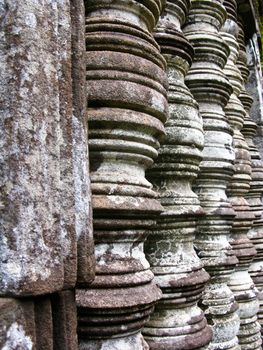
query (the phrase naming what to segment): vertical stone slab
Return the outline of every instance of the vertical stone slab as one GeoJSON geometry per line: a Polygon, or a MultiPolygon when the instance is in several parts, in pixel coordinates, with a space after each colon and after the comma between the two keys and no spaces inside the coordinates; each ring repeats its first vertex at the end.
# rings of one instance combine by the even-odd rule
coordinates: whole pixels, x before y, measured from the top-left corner
{"type": "Polygon", "coordinates": [[[55,6],[57,11],[57,37],[58,43],[57,47],[58,53],[58,88],[59,106],[60,146],[59,150],[60,160],[59,166],[61,183],[60,183],[58,204],[61,208],[60,213],[59,220],[61,239],[61,244],[63,256],[64,274],[64,287],[73,287],[76,281],[77,263],[77,256],[75,226],[74,186],[72,156],[73,148],[72,101],[71,56],[71,29],[70,6],[69,1],[58,2],[55,6]]]}
{"type": "Polygon", "coordinates": [[[53,335],[54,349],[59,350],[78,350],[77,337],[77,313],[75,301],[75,293],[71,290],[67,291],[62,291],[51,296],[52,313],[53,325],[53,335]]]}
{"type": "Polygon", "coordinates": [[[36,350],[53,350],[54,346],[53,331],[53,327],[52,308],[50,298],[49,296],[42,296],[34,298],[34,316],[36,335],[36,344],[35,346],[36,350]]]}
{"type": "Polygon", "coordinates": [[[22,3],[18,1],[5,1],[1,3],[1,70],[1,170],[1,198],[2,208],[0,216],[2,232],[1,238],[0,285],[1,294],[37,294],[62,288],[64,282],[63,257],[55,251],[61,252],[59,228],[59,180],[60,172],[58,158],[59,160],[59,91],[57,71],[57,12],[50,5],[45,8],[38,2],[28,0],[22,3]]]}
{"type": "Polygon", "coordinates": [[[31,350],[35,349],[36,339],[35,327],[34,318],[34,303],[31,301],[26,301],[20,302],[14,299],[8,298],[0,298],[0,311],[1,315],[0,320],[0,346],[1,350],[21,349],[26,350],[31,350]]]}
{"type": "Polygon", "coordinates": [[[230,52],[228,46],[223,40],[219,32],[225,22],[227,15],[221,1],[193,0],[191,9],[184,30],[186,36],[195,49],[194,61],[186,77],[186,83],[192,93],[199,104],[200,112],[203,119],[204,136],[205,140],[203,154],[203,159],[200,164],[200,172],[195,183],[195,190],[199,197],[205,215],[198,220],[198,233],[195,240],[195,244],[198,254],[211,278],[203,294],[202,305],[209,324],[212,326],[213,337],[208,349],[239,349],[237,335],[239,324],[239,320],[237,312],[237,304],[232,293],[227,284],[237,261],[228,241],[233,219],[235,214],[226,195],[226,188],[233,172],[234,151],[232,145],[232,131],[225,114],[224,109],[232,92],[232,88],[223,71],[225,65],[230,52]]]}
{"type": "Polygon", "coordinates": [[[163,1],[153,0],[133,1],[116,0],[118,1],[92,0],[86,3],[86,29],[88,108],[90,161],[91,167],[92,200],[94,212],[95,253],[96,257],[96,278],[89,288],[78,289],[76,295],[78,310],[78,332],[81,349],[119,349],[136,350],[148,348],[140,333],[152,310],[154,304],[161,294],[153,281],[153,276],[143,252],[144,241],[156,217],[162,210],[150,183],[145,178],[145,171],[153,162],[159,146],[158,138],[164,133],[163,123],[165,122],[168,108],[166,93],[167,84],[165,70],[165,61],[160,54],[158,46],[150,33],[157,21],[163,6],[163,1]]]}
{"type": "Polygon", "coordinates": [[[40,296],[29,299],[24,299],[20,300],[16,299],[0,298],[0,348],[3,350],[54,350],[78,350],[77,337],[77,319],[75,299],[75,295],[73,291],[63,291],[49,296],[40,296]]]}
{"type": "Polygon", "coordinates": [[[80,251],[81,260],[87,263],[85,272],[80,273],[82,280],[89,281],[93,278],[91,237],[89,191],[87,160],[87,144],[84,115],[85,103],[80,107],[75,107],[81,98],[73,104],[72,100],[85,85],[77,85],[76,65],[81,61],[81,34],[78,38],[79,42],[73,42],[78,35],[76,26],[79,22],[79,31],[84,31],[84,24],[80,30],[81,16],[83,21],[84,15],[82,3],[82,15],[72,10],[74,3],[67,0],[42,2],[33,0],[19,1],[4,0],[0,6],[1,19],[0,38],[1,73],[0,170],[0,223],[2,231],[0,243],[0,295],[35,295],[53,292],[66,287],[74,287],[77,276],[77,240],[81,241],[80,251]],[[74,38],[71,37],[71,26],[74,22],[74,38]],[[90,249],[85,250],[85,239],[90,249]],[[74,47],[73,62],[71,52],[74,47]]]}
{"type": "Polygon", "coordinates": [[[151,349],[179,350],[188,349],[201,349],[209,343],[212,335],[203,313],[196,303],[200,300],[205,284],[209,277],[202,267],[202,263],[194,251],[193,242],[196,231],[196,217],[203,213],[197,195],[191,190],[191,183],[197,176],[204,140],[202,126],[202,120],[198,112],[198,105],[184,83],[184,77],[191,64],[194,53],[192,47],[182,33],[181,26],[184,22],[190,6],[190,2],[186,0],[182,1],[167,1],[164,13],[159,20],[154,36],[161,48],[161,52],[166,60],[169,85],[168,95],[169,109],[169,118],[165,125],[166,135],[162,142],[157,161],[147,173],[148,178],[154,185],[164,209],[152,233],[148,238],[145,244],[146,257],[149,261],[157,284],[162,288],[163,296],[156,306],[153,314],[143,330],[143,334],[151,349]]]}
{"type": "Polygon", "coordinates": [[[94,245],[93,236],[93,224],[91,196],[89,162],[88,143],[87,120],[87,102],[86,79],[86,66],[85,25],[85,8],[83,0],[70,0],[71,26],[71,32],[72,38],[71,43],[72,65],[72,98],[73,109],[72,113],[73,153],[73,173],[75,200],[74,208],[75,210],[75,227],[77,242],[77,252],[78,256],[77,267],[77,280],[78,284],[85,284],[89,283],[94,279],[95,271],[94,245]]]}

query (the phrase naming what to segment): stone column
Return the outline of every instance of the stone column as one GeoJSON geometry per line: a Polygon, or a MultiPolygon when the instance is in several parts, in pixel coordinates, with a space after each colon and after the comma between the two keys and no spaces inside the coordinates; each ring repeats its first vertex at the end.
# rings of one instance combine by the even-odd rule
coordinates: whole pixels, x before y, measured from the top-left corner
{"type": "Polygon", "coordinates": [[[198,105],[184,83],[184,77],[192,62],[193,54],[193,49],[182,33],[181,26],[184,22],[190,6],[190,1],[186,0],[167,1],[164,14],[159,21],[154,37],[161,46],[161,51],[167,62],[167,71],[169,83],[169,91],[168,96],[170,116],[165,125],[166,136],[162,143],[157,161],[148,172],[148,177],[154,185],[164,209],[152,233],[146,241],[145,250],[157,283],[162,288],[163,298],[157,305],[154,313],[144,329],[143,334],[151,349],[179,350],[188,349],[201,349],[211,341],[211,331],[201,310],[197,305],[205,284],[209,277],[202,267],[202,263],[194,251],[193,242],[196,231],[196,219],[202,212],[198,198],[191,188],[191,184],[197,175],[204,141],[201,118],[198,112],[198,105]]]}
{"type": "MultiPolygon", "coordinates": [[[[252,227],[248,230],[248,237],[251,241],[256,249],[256,254],[253,258],[253,260],[249,268],[250,275],[256,287],[256,292],[260,305],[258,316],[261,326],[263,323],[263,294],[262,290],[263,286],[263,263],[262,259],[263,255],[262,247],[263,233],[263,207],[261,198],[263,191],[263,164],[258,149],[253,140],[256,135],[257,126],[251,118],[249,114],[253,99],[247,92],[244,83],[239,97],[245,109],[245,116],[242,131],[248,146],[251,159],[251,177],[250,188],[246,196],[246,198],[255,217],[252,227]]],[[[245,84],[247,80],[249,72],[247,65],[247,60],[242,25],[240,22],[239,34],[240,52],[240,56],[238,64],[245,84]]],[[[256,338],[260,335],[256,332],[256,338]]]]}
{"type": "Polygon", "coordinates": [[[92,199],[94,214],[96,269],[96,277],[89,289],[78,289],[76,294],[78,309],[78,329],[80,349],[100,349],[139,350],[148,348],[140,332],[161,293],[153,281],[153,276],[143,251],[144,241],[157,216],[162,210],[150,183],[145,179],[145,169],[151,166],[159,148],[158,138],[163,135],[168,106],[166,94],[167,84],[165,69],[166,64],[151,33],[157,21],[163,6],[163,1],[155,0],[132,1],[120,0],[115,1],[99,0],[91,0],[86,3],[86,47],[88,99],[89,145],[91,164],[92,199]]]}
{"type": "Polygon", "coordinates": [[[200,172],[195,183],[195,189],[199,197],[205,215],[198,220],[198,232],[195,243],[198,253],[211,277],[203,295],[202,305],[209,323],[212,327],[213,337],[208,349],[239,349],[237,335],[239,324],[239,319],[236,311],[237,307],[233,294],[227,285],[227,283],[237,261],[228,241],[233,219],[235,214],[226,195],[226,188],[233,172],[234,152],[232,146],[232,132],[230,126],[223,110],[229,99],[232,89],[223,71],[229,53],[229,48],[218,32],[226,20],[226,13],[225,9],[220,1],[193,0],[191,8],[184,31],[195,50],[194,62],[186,78],[186,83],[199,104],[201,115],[203,119],[203,123],[205,140],[203,154],[203,159],[200,165],[200,172]]]}
{"type": "Polygon", "coordinates": [[[256,254],[249,268],[249,272],[256,287],[256,292],[260,305],[258,313],[258,320],[261,326],[261,332],[262,334],[263,316],[263,243],[263,207],[261,198],[263,193],[263,164],[258,149],[253,140],[256,135],[257,129],[257,124],[253,122],[249,114],[249,111],[252,104],[253,100],[244,89],[239,96],[243,104],[246,111],[242,132],[244,135],[249,148],[251,159],[251,178],[250,189],[247,194],[246,198],[255,217],[253,225],[248,232],[248,236],[256,249],[256,254]]]}
{"type": "MultiPolygon", "coordinates": [[[[258,322],[257,321],[258,301],[255,292],[253,282],[247,271],[256,252],[256,251],[247,234],[251,227],[255,217],[245,197],[249,191],[251,178],[251,161],[248,146],[241,131],[244,123],[245,111],[242,104],[239,99],[235,99],[227,106],[226,111],[228,117],[234,133],[233,137],[235,150],[234,174],[228,187],[228,194],[232,205],[236,213],[233,223],[230,240],[233,249],[238,259],[238,263],[235,271],[232,275],[229,284],[239,305],[240,327],[238,335],[240,345],[242,350],[255,349],[261,349],[261,345],[258,322]]],[[[238,66],[242,60],[240,56],[244,57],[240,41],[238,38],[240,52],[237,64],[238,66]]],[[[237,87],[238,75],[234,83],[229,75],[229,77],[234,87],[234,91],[238,92],[237,87]]],[[[246,70],[244,66],[241,71],[243,77],[246,70]]],[[[242,88],[242,78],[238,77],[242,88]]]]}
{"type": "MultiPolygon", "coordinates": [[[[251,159],[251,179],[249,192],[247,193],[246,198],[255,217],[253,224],[248,233],[248,236],[256,249],[256,254],[249,269],[250,274],[257,288],[257,292],[260,296],[259,300],[262,304],[261,297],[263,285],[263,273],[262,275],[263,267],[262,256],[263,222],[263,207],[262,203],[263,183],[263,165],[258,148],[254,141],[257,131],[257,124],[252,119],[250,115],[251,107],[254,99],[249,95],[244,84],[239,97],[246,111],[242,132],[248,145],[251,159]]],[[[239,31],[239,40],[241,49],[239,59],[238,66],[242,74],[245,84],[247,81],[249,73],[247,64],[247,60],[244,42],[244,35],[241,22],[239,23],[241,27],[239,31]]],[[[259,318],[263,323],[262,317],[263,317],[261,309],[258,314],[259,318]]]]}

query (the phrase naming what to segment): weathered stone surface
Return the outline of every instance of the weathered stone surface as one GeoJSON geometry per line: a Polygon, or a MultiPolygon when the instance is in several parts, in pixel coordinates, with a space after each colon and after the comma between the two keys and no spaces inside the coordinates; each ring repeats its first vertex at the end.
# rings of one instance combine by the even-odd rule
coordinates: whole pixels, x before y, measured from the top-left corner
{"type": "Polygon", "coordinates": [[[73,290],[67,290],[45,296],[36,297],[32,300],[34,303],[34,315],[33,319],[36,337],[34,349],[39,350],[78,350],[77,333],[77,316],[75,298],[75,294],[73,290]]]}
{"type": "Polygon", "coordinates": [[[71,290],[66,290],[68,291],[63,291],[53,294],[50,299],[51,299],[52,311],[54,346],[53,348],[57,350],[78,350],[77,333],[77,313],[75,299],[75,292],[71,290]]]}
{"type": "Polygon", "coordinates": [[[0,298],[0,346],[1,350],[15,350],[19,349],[24,350],[30,350],[35,349],[36,337],[35,331],[34,316],[34,303],[31,301],[26,301],[20,302],[14,299],[8,298],[0,298]]]}
{"type": "Polygon", "coordinates": [[[252,120],[260,127],[262,127],[263,117],[263,89],[262,84],[263,80],[262,73],[262,69],[260,66],[260,50],[258,40],[256,32],[251,39],[246,43],[247,65],[249,69],[249,73],[248,78],[245,84],[246,89],[249,95],[253,97],[253,102],[250,109],[249,114],[252,120]]]}
{"type": "Polygon", "coordinates": [[[256,316],[260,301],[259,320],[263,323],[262,206],[263,167],[253,140],[256,126],[248,116],[252,100],[246,93],[240,74],[247,80],[248,71],[242,30],[239,33],[239,58],[236,40],[236,0],[225,0],[227,19],[221,0],[193,0],[185,31],[195,49],[195,58],[186,80],[193,93],[183,83],[192,61],[194,50],[180,29],[190,6],[190,0],[167,0],[166,9],[153,38],[152,32],[164,7],[165,0],[1,0],[0,8],[0,221],[0,350],[147,350],[151,349],[166,350],[261,350],[260,327],[256,316]],[[95,268],[93,230],[87,143],[88,139],[87,120],[90,124],[91,173],[96,243],[96,277],[93,283],[95,268]],[[169,81],[170,117],[166,123],[167,112],[167,74],[169,81]],[[78,322],[74,289],[77,283],[78,322]],[[85,3],[87,20],[86,25],[87,54],[85,40],[85,3]],[[238,345],[237,336],[239,324],[238,313],[241,320],[238,345]],[[190,188],[195,180],[196,195],[190,188]],[[228,191],[231,203],[227,199],[226,186],[229,182],[228,191]],[[204,289],[209,272],[211,279],[204,289]],[[236,272],[229,277],[237,262],[236,272]],[[162,288],[163,297],[156,284],[162,288]],[[199,102],[201,115],[195,99],[199,102]],[[160,140],[162,144],[157,157],[160,140]]]}
{"type": "Polygon", "coordinates": [[[51,302],[49,296],[43,296],[34,298],[34,320],[35,324],[36,336],[35,348],[38,350],[52,350],[54,345],[53,333],[52,310],[51,302]]]}
{"type": "Polygon", "coordinates": [[[256,249],[256,254],[249,268],[249,272],[257,289],[256,293],[259,301],[260,307],[258,314],[258,319],[260,323],[262,333],[263,317],[263,240],[263,207],[261,198],[263,191],[263,164],[257,147],[254,142],[254,138],[257,130],[257,125],[252,120],[249,114],[250,108],[253,100],[244,89],[239,96],[244,106],[246,113],[242,130],[249,148],[251,159],[251,176],[250,189],[246,196],[249,205],[255,216],[253,223],[253,225],[248,232],[248,236],[256,249]]]}
{"type": "MultiPolygon", "coordinates": [[[[252,242],[256,249],[256,253],[250,266],[249,269],[250,274],[256,287],[256,292],[260,305],[258,316],[262,328],[263,319],[263,292],[262,294],[263,280],[262,243],[263,237],[263,207],[261,198],[263,191],[263,164],[257,147],[254,142],[254,140],[257,130],[257,125],[252,120],[250,116],[250,110],[252,105],[253,99],[247,92],[243,83],[243,87],[239,97],[245,109],[246,114],[245,115],[242,131],[248,146],[251,159],[251,177],[250,188],[246,195],[246,198],[255,217],[252,226],[248,232],[248,237],[252,242]]],[[[241,52],[239,66],[243,74],[244,82],[245,84],[248,77],[248,71],[241,67],[248,68],[244,53],[245,48],[244,43],[244,36],[241,23],[240,22],[239,43],[240,41],[241,52]]],[[[258,328],[254,326],[253,340],[256,341],[259,337],[258,328]]],[[[252,339],[250,336],[248,340],[252,339]]]]}
{"type": "Polygon", "coordinates": [[[161,297],[160,291],[153,282],[153,276],[143,252],[143,243],[155,218],[162,210],[150,183],[145,178],[145,169],[149,167],[157,155],[159,144],[158,139],[164,132],[163,124],[166,119],[168,107],[166,93],[167,84],[165,70],[165,61],[160,54],[158,46],[150,33],[157,21],[163,6],[163,1],[156,0],[130,1],[118,0],[113,2],[104,0],[86,2],[86,47],[88,99],[89,143],[91,162],[92,201],[94,210],[95,247],[96,261],[96,277],[89,289],[78,289],[76,294],[78,309],[78,331],[81,349],[122,349],[126,346],[141,350],[145,347],[140,331],[152,311],[154,302],[161,297]]]}
{"type": "Polygon", "coordinates": [[[66,287],[74,287],[77,276],[77,242],[80,241],[79,277],[82,282],[88,282],[93,278],[92,263],[92,237],[89,195],[89,183],[87,163],[87,144],[85,120],[85,100],[83,96],[84,81],[79,70],[83,59],[83,48],[82,39],[84,11],[82,2],[65,0],[44,2],[36,0],[15,1],[5,0],[0,5],[1,21],[0,44],[1,79],[0,162],[0,224],[1,228],[0,255],[0,295],[37,295],[56,291],[66,287]],[[85,262],[85,270],[80,267],[85,262]]]}
{"type": "Polygon", "coordinates": [[[161,52],[167,61],[167,70],[169,85],[168,97],[170,114],[165,126],[166,135],[162,142],[157,161],[148,172],[148,178],[154,185],[164,209],[152,233],[148,238],[145,244],[146,256],[155,275],[155,281],[161,287],[163,294],[161,301],[155,306],[155,311],[142,332],[151,349],[179,350],[188,349],[199,349],[209,343],[212,334],[201,310],[197,305],[205,284],[209,277],[202,267],[202,263],[194,251],[193,242],[196,231],[196,219],[202,212],[197,196],[191,189],[191,183],[196,178],[199,167],[204,140],[202,128],[202,121],[199,115],[197,103],[184,83],[184,77],[192,62],[193,49],[182,33],[181,26],[184,22],[191,3],[187,0],[167,1],[164,14],[160,19],[154,35],[161,48],[161,52]]]}
{"type": "Polygon", "coordinates": [[[258,149],[262,159],[263,155],[263,117],[263,86],[262,65],[260,55],[260,51],[258,37],[257,33],[254,34],[246,44],[247,62],[247,66],[249,69],[249,73],[248,78],[245,84],[246,89],[250,96],[253,97],[253,102],[250,109],[249,114],[251,118],[257,125],[257,133],[254,138],[254,142],[258,149]]]}
{"type": "Polygon", "coordinates": [[[74,207],[75,211],[75,228],[77,239],[77,252],[78,256],[77,267],[77,282],[83,284],[89,283],[94,279],[95,273],[94,240],[93,242],[93,224],[90,183],[89,162],[87,130],[87,103],[86,80],[86,61],[85,56],[86,52],[85,37],[85,7],[82,0],[70,0],[71,27],[71,36],[72,74],[72,107],[73,117],[72,121],[73,155],[73,173],[74,187],[75,203],[74,207]]]}
{"type": "Polygon", "coordinates": [[[73,291],[63,291],[49,296],[40,296],[27,300],[24,299],[20,300],[16,299],[0,298],[0,348],[3,350],[61,350],[78,350],[77,337],[77,324],[75,296],[73,291]]]}
{"type": "Polygon", "coordinates": [[[226,20],[226,11],[220,1],[193,0],[191,8],[184,31],[186,36],[194,47],[195,51],[194,61],[186,78],[186,83],[199,104],[201,115],[203,119],[203,123],[205,140],[203,154],[203,159],[200,165],[200,172],[195,183],[195,190],[199,197],[204,214],[198,221],[198,233],[195,240],[195,244],[199,256],[203,262],[206,270],[212,276],[203,295],[202,303],[207,319],[213,330],[213,337],[208,349],[239,349],[237,336],[239,325],[239,319],[236,311],[237,307],[233,294],[227,285],[230,275],[233,270],[237,260],[228,241],[233,218],[235,214],[226,195],[226,188],[233,172],[234,152],[232,146],[232,132],[230,126],[223,110],[229,99],[232,89],[223,71],[225,65],[230,52],[228,47],[218,32],[226,20]]]}
{"type": "MultiPolygon", "coordinates": [[[[258,301],[255,292],[253,282],[249,275],[248,270],[256,251],[247,234],[251,227],[255,217],[245,197],[249,191],[251,179],[251,160],[248,146],[241,131],[246,113],[241,102],[238,99],[230,101],[226,108],[226,113],[228,117],[234,133],[233,137],[235,150],[234,173],[228,188],[229,197],[236,214],[231,232],[230,242],[238,259],[238,263],[235,271],[232,275],[229,284],[239,305],[240,327],[238,336],[241,349],[261,349],[261,343],[259,331],[259,326],[257,322],[258,301]]],[[[245,54],[242,48],[243,44],[239,34],[238,40],[239,46],[239,55],[237,64],[243,77],[235,73],[235,77],[231,74],[227,74],[233,87],[235,96],[239,96],[243,83],[242,78],[246,80],[247,70],[244,63],[245,59],[245,54]]]]}

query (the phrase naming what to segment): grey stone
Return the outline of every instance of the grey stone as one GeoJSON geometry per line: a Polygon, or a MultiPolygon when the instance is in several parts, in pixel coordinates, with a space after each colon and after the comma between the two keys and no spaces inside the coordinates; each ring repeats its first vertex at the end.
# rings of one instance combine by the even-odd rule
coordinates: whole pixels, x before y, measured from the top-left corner
{"type": "Polygon", "coordinates": [[[197,304],[200,299],[205,284],[209,277],[195,251],[193,245],[196,232],[196,219],[203,214],[197,195],[193,192],[191,186],[198,173],[204,141],[201,116],[199,115],[197,103],[184,83],[184,78],[192,62],[194,50],[182,33],[181,26],[185,21],[190,5],[190,1],[167,1],[164,13],[158,23],[155,33],[155,37],[161,48],[161,52],[167,61],[167,71],[169,84],[168,97],[170,115],[165,125],[166,135],[162,142],[157,161],[146,174],[158,193],[160,201],[164,209],[145,245],[145,250],[157,283],[162,288],[163,296],[160,302],[156,305],[154,313],[142,332],[151,349],[167,349],[180,350],[194,348],[203,348],[210,342],[212,334],[202,311],[197,304]]]}
{"type": "Polygon", "coordinates": [[[156,157],[160,138],[164,132],[163,124],[168,113],[167,92],[167,78],[165,72],[165,62],[151,33],[163,7],[164,1],[155,0],[131,1],[123,1],[92,0],[86,3],[86,50],[87,70],[89,142],[91,173],[92,202],[94,213],[94,225],[96,268],[96,278],[89,288],[79,288],[76,295],[78,310],[78,331],[81,349],[123,349],[133,343],[134,349],[142,349],[146,347],[139,332],[153,310],[153,305],[161,297],[161,292],[153,281],[153,274],[143,252],[144,242],[162,208],[150,183],[145,179],[145,171],[153,162],[156,157]]]}
{"type": "Polygon", "coordinates": [[[203,154],[203,159],[200,165],[200,172],[195,183],[195,190],[199,197],[201,205],[205,214],[198,219],[198,233],[195,240],[195,244],[198,254],[211,278],[205,289],[202,300],[202,305],[209,324],[212,326],[213,338],[207,349],[239,349],[237,335],[239,324],[239,320],[237,312],[237,304],[231,291],[227,285],[228,281],[237,261],[229,243],[229,237],[233,219],[235,214],[226,194],[226,189],[233,171],[234,150],[232,144],[232,131],[224,111],[226,105],[232,92],[232,88],[223,70],[226,64],[230,64],[227,60],[230,53],[229,47],[222,38],[219,31],[225,23],[227,16],[226,10],[220,1],[210,1],[194,0],[184,31],[187,37],[194,47],[195,51],[194,61],[186,78],[186,83],[199,104],[201,115],[203,119],[204,135],[205,140],[203,154]]]}
{"type": "MultiPolygon", "coordinates": [[[[234,132],[233,138],[234,142],[235,152],[234,173],[228,187],[228,193],[232,204],[236,214],[231,232],[230,242],[238,259],[238,263],[235,270],[230,279],[229,285],[234,294],[239,305],[240,327],[238,335],[240,346],[242,350],[249,349],[261,349],[261,342],[259,330],[259,325],[257,322],[258,300],[255,291],[253,282],[248,272],[249,267],[256,253],[255,247],[249,238],[248,233],[252,226],[255,215],[246,198],[249,192],[251,181],[251,156],[249,151],[249,147],[243,135],[242,130],[246,116],[246,112],[242,104],[236,100],[235,104],[226,107],[226,112],[234,132]]],[[[238,40],[239,48],[237,64],[241,74],[233,76],[230,73],[229,78],[233,86],[235,95],[242,101],[244,82],[247,78],[248,70],[246,66],[246,56],[244,49],[243,33],[239,24],[238,40]],[[237,80],[241,83],[238,87],[237,80]]]]}
{"type": "Polygon", "coordinates": [[[85,86],[82,78],[77,82],[79,75],[79,66],[84,58],[80,27],[83,23],[84,13],[79,1],[47,1],[44,5],[43,1],[27,0],[22,2],[5,0],[0,7],[2,21],[0,36],[1,83],[0,160],[0,185],[1,189],[0,206],[0,223],[1,227],[0,250],[0,295],[36,295],[54,292],[66,287],[74,287],[77,279],[77,245],[79,241],[79,252],[81,263],[85,262],[85,273],[79,271],[79,278],[83,281],[90,282],[94,274],[92,256],[92,235],[89,181],[87,162],[87,142],[85,120],[85,100],[81,91],[85,86]]]}

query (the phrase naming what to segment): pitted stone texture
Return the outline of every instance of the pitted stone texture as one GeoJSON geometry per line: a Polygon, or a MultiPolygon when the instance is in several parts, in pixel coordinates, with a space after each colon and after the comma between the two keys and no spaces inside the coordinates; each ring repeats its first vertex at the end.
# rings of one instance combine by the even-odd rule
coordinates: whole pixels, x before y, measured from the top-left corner
{"type": "MultiPolygon", "coordinates": [[[[153,162],[156,157],[160,138],[164,132],[163,124],[166,119],[168,108],[166,92],[167,82],[165,71],[165,61],[160,54],[158,46],[150,33],[157,21],[164,2],[158,0],[128,1],[120,0],[114,1],[94,0],[86,2],[86,75],[88,91],[88,112],[92,197],[94,216],[96,267],[96,277],[90,288],[77,290],[78,318],[78,332],[82,347],[92,346],[99,349],[107,345],[112,348],[120,346],[117,341],[108,341],[112,338],[119,338],[120,345],[133,334],[137,334],[135,338],[140,339],[139,331],[147,320],[155,302],[161,296],[161,292],[153,282],[153,276],[143,251],[144,241],[156,217],[163,210],[150,183],[145,179],[145,171],[153,162]]],[[[143,345],[135,345],[141,349],[143,345]]]]}
{"type": "Polygon", "coordinates": [[[77,324],[75,296],[73,291],[63,291],[49,296],[42,296],[29,299],[24,299],[19,301],[14,299],[0,298],[0,348],[3,350],[68,350],[78,350],[77,337],[77,324]]]}
{"type": "Polygon", "coordinates": [[[3,350],[13,350],[17,349],[26,350],[31,350],[35,349],[36,339],[34,320],[34,303],[31,301],[20,302],[14,299],[4,298],[0,298],[0,314],[1,312],[0,321],[0,348],[3,350]]]}
{"type": "Polygon", "coordinates": [[[197,196],[191,189],[191,183],[197,176],[204,141],[201,118],[198,112],[198,105],[184,83],[184,77],[192,62],[193,49],[182,33],[181,26],[184,22],[191,3],[186,0],[180,1],[167,1],[164,14],[160,19],[154,35],[161,48],[161,52],[166,60],[169,85],[168,97],[170,114],[165,126],[166,135],[162,142],[157,161],[148,172],[147,176],[158,192],[159,198],[164,210],[151,234],[145,244],[146,257],[149,261],[157,284],[162,288],[163,298],[155,307],[155,311],[143,330],[143,334],[151,349],[170,349],[177,350],[201,348],[208,344],[211,338],[211,331],[207,324],[202,311],[197,305],[205,284],[209,277],[202,267],[202,263],[194,251],[193,242],[196,231],[196,219],[202,212],[197,196]]]}
{"type": "Polygon", "coordinates": [[[232,88],[223,71],[230,53],[229,47],[222,38],[219,32],[225,22],[227,15],[221,1],[192,0],[192,6],[183,31],[195,50],[194,61],[186,77],[186,83],[199,105],[201,115],[203,119],[204,139],[203,159],[200,164],[200,172],[195,183],[195,189],[205,214],[198,219],[198,233],[195,240],[195,244],[198,254],[211,278],[203,294],[202,305],[207,319],[213,331],[213,338],[207,349],[239,349],[237,335],[239,324],[239,320],[237,312],[237,304],[231,291],[228,287],[227,283],[237,261],[228,240],[233,219],[235,214],[226,195],[226,188],[233,172],[234,151],[232,144],[232,131],[224,111],[226,105],[232,92],[232,88]]]}
{"type": "Polygon", "coordinates": [[[81,341],[79,345],[79,350],[134,350],[149,350],[149,347],[143,338],[141,334],[135,334],[119,339],[120,338],[112,339],[107,339],[106,341],[100,340],[94,340],[90,343],[88,344],[84,342],[81,341]]]}
{"type": "MultiPolygon", "coordinates": [[[[23,1],[7,1],[1,2],[1,32],[0,36],[1,84],[0,161],[1,174],[0,179],[1,194],[0,201],[1,250],[0,265],[0,295],[34,295],[48,293],[75,285],[77,274],[77,240],[92,242],[92,233],[88,224],[90,211],[87,160],[87,147],[83,112],[85,108],[73,105],[72,98],[80,87],[72,86],[72,82],[76,77],[76,67],[72,68],[81,52],[80,38],[73,44],[75,38],[71,37],[71,21],[80,26],[82,13],[74,13],[73,4],[66,0],[45,2],[29,0],[23,1]],[[72,58],[71,47],[75,47],[72,58]]],[[[81,260],[87,262],[84,280],[89,281],[92,277],[92,251],[81,252],[81,260]]]]}

